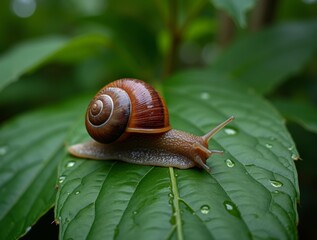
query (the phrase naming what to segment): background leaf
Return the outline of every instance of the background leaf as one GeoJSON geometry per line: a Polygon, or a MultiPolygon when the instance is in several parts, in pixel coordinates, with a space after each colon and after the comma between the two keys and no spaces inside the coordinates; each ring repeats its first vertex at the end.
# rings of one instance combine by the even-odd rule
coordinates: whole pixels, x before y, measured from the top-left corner
{"type": "Polygon", "coordinates": [[[6,54],[1,57],[0,62],[0,90],[17,79],[27,72],[42,64],[49,59],[52,60],[54,57],[58,59],[75,59],[79,57],[83,57],[95,52],[95,49],[99,46],[104,46],[107,41],[105,38],[97,35],[91,35],[87,36],[82,36],[69,40],[63,37],[50,37],[23,43],[15,47],[6,54]],[[70,50],[73,54],[68,54],[70,50]]]}
{"type": "Polygon", "coordinates": [[[63,106],[55,107],[38,111],[21,116],[8,122],[0,128],[0,210],[0,236],[4,239],[16,239],[30,230],[32,225],[50,208],[53,206],[56,193],[55,184],[56,186],[57,165],[61,158],[65,157],[64,141],[68,131],[81,108],[78,99],[72,104],[63,104],[63,106]]]}
{"type": "Polygon", "coordinates": [[[243,0],[239,1],[231,0],[212,0],[212,1],[217,8],[224,10],[242,27],[246,27],[246,12],[252,8],[255,4],[256,0],[243,0]]]}
{"type": "Polygon", "coordinates": [[[299,22],[282,24],[260,32],[238,39],[233,44],[218,60],[213,67],[213,68],[227,73],[234,78],[255,89],[260,93],[267,94],[273,90],[290,76],[296,73],[316,54],[317,48],[317,43],[315,40],[317,37],[317,21],[311,21],[309,22],[299,22]]]}
{"type": "MultiPolygon", "coordinates": [[[[294,143],[287,132],[282,119],[273,107],[257,95],[248,91],[220,74],[199,70],[176,75],[164,83],[163,90],[169,109],[173,127],[197,134],[202,134],[231,115],[236,115],[236,120],[212,139],[210,148],[226,151],[224,156],[214,156],[206,162],[213,168],[210,174],[198,169],[181,170],[128,164],[117,161],[96,161],[77,159],[67,155],[59,165],[59,173],[60,181],[56,207],[56,217],[60,224],[60,238],[69,238],[84,239],[92,237],[98,239],[135,239],[167,239],[171,238],[184,239],[236,238],[241,239],[253,238],[260,239],[270,238],[285,239],[295,239],[297,234],[296,226],[297,222],[296,205],[299,195],[296,171],[292,157],[298,156],[294,143]]],[[[70,144],[87,141],[89,138],[81,120],[70,138],[70,144]]]]}
{"type": "Polygon", "coordinates": [[[274,104],[285,117],[297,123],[309,131],[316,133],[317,133],[317,111],[316,107],[306,103],[301,103],[293,101],[279,100],[274,100],[273,102],[274,104]]]}

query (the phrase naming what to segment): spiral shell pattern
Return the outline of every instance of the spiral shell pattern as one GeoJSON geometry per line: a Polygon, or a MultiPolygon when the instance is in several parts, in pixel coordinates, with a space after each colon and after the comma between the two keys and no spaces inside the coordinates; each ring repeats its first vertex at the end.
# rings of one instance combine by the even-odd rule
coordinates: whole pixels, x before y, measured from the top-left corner
{"type": "Polygon", "coordinates": [[[160,133],[165,132],[171,129],[169,122],[169,117],[167,108],[164,101],[158,93],[148,84],[139,80],[133,79],[121,79],[107,85],[98,92],[89,105],[86,115],[86,128],[91,137],[97,141],[103,143],[110,143],[116,141],[125,133],[160,133]]]}

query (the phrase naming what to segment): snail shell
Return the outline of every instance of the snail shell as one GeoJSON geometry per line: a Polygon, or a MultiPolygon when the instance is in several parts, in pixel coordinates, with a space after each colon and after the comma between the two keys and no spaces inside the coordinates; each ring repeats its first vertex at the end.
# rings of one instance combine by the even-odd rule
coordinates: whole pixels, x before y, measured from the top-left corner
{"type": "Polygon", "coordinates": [[[133,79],[121,79],[107,85],[98,92],[89,105],[86,114],[86,119],[85,123],[88,132],[92,138],[101,143],[110,143],[124,138],[129,133],[161,133],[166,132],[171,129],[169,122],[169,117],[167,108],[165,103],[161,96],[148,84],[139,80],[133,79]]]}

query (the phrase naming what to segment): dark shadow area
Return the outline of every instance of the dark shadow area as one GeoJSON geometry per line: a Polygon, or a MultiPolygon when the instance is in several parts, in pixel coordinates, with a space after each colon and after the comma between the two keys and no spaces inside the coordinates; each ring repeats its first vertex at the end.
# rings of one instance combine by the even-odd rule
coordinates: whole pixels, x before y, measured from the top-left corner
{"type": "Polygon", "coordinates": [[[28,233],[21,238],[19,239],[26,240],[34,240],[41,239],[50,240],[54,240],[58,239],[58,227],[59,226],[54,223],[54,209],[52,208],[44,215],[43,215],[31,229],[28,233]]]}

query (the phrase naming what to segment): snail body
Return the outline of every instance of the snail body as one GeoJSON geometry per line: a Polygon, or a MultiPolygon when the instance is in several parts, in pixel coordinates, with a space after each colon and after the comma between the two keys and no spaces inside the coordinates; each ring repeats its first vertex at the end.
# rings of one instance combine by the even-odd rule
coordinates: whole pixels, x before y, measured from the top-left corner
{"type": "Polygon", "coordinates": [[[212,136],[235,118],[231,117],[219,125],[203,136],[198,136],[171,128],[169,121],[168,111],[165,103],[161,96],[149,85],[139,80],[133,79],[121,79],[107,85],[98,92],[89,105],[86,115],[86,127],[89,134],[94,140],[81,144],[77,144],[69,147],[68,151],[76,157],[101,160],[119,160],[136,164],[169,167],[174,167],[182,169],[192,168],[196,166],[201,167],[210,172],[210,167],[206,164],[206,160],[214,153],[222,153],[222,151],[208,149],[208,142],[212,136]]]}

